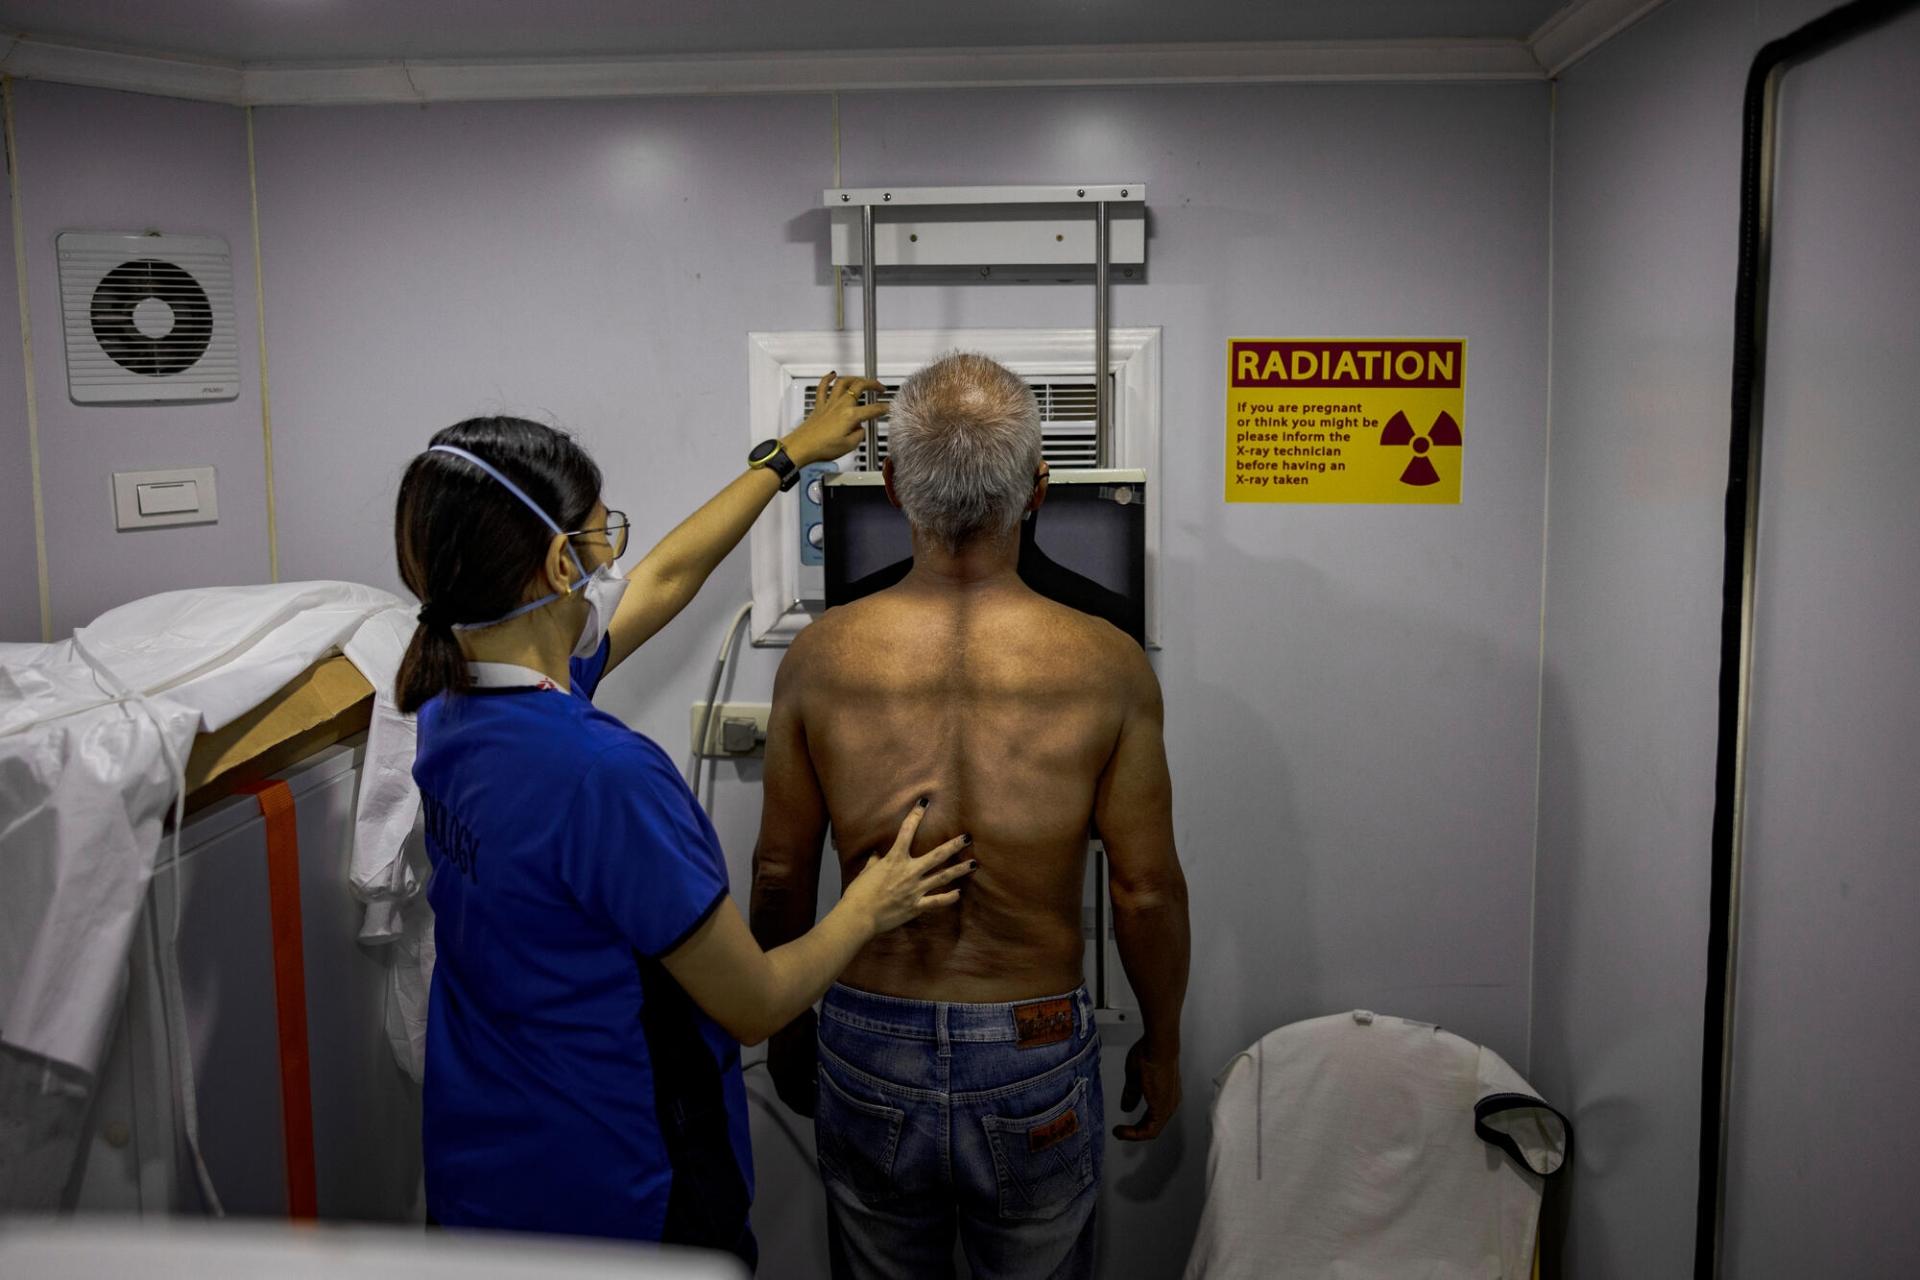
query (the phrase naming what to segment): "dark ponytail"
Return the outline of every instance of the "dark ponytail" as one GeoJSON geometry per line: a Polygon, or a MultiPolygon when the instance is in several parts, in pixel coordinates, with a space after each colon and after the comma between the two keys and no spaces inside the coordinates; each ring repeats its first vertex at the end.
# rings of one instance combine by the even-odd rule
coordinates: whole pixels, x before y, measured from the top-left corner
{"type": "MultiPolygon", "coordinates": [[[[552,531],[505,487],[473,463],[450,453],[423,452],[409,464],[400,483],[395,516],[396,553],[402,581],[422,602],[417,626],[399,670],[394,696],[401,712],[411,713],[440,692],[465,692],[472,685],[454,625],[492,621],[528,599],[552,539],[552,531]]],[[[437,433],[430,442],[463,448],[500,470],[567,530],[584,526],[600,496],[601,472],[586,452],[565,432],[517,417],[472,418],[437,433]]]]}

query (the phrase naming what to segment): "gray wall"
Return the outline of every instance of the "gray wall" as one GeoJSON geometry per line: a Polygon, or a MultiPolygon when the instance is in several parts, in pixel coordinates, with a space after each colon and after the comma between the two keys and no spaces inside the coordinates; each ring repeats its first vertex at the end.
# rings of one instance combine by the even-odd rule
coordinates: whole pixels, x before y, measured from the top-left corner
{"type": "MultiPolygon", "coordinates": [[[[1165,325],[1165,682],[1179,832],[1194,888],[1195,981],[1186,1028],[1188,1110],[1157,1148],[1116,1153],[1110,1180],[1109,1248],[1136,1275],[1173,1275],[1183,1261],[1203,1182],[1207,1083],[1232,1053],[1275,1024],[1362,1004],[1438,1021],[1525,1065],[1545,400],[1547,91],[1524,86],[1346,87],[850,96],[841,101],[847,182],[1036,182],[1080,175],[1148,181],[1154,213],[1151,283],[1116,290],[1116,323],[1165,325]],[[1460,508],[1224,507],[1221,354],[1231,334],[1458,334],[1470,340],[1466,501],[1460,508]]],[[[394,583],[388,521],[397,471],[435,428],[473,411],[533,411],[578,430],[606,468],[610,501],[634,513],[637,541],[655,538],[740,467],[748,436],[743,335],[750,329],[829,328],[834,317],[817,191],[833,177],[829,102],[800,98],[259,111],[256,117],[285,575],[394,583]]],[[[749,587],[740,553],[690,611],[606,686],[603,702],[678,754],[723,621],[749,587]]],[[[888,289],[882,326],[1087,324],[1085,289],[888,289]]],[[[762,1187],[757,1219],[771,1256],[820,1257],[819,1204],[798,1149],[764,1111],[755,1118],[762,1187]]],[[[760,797],[752,769],[726,767],[714,803],[737,885],[743,887],[760,797]]],[[[737,698],[765,699],[778,653],[747,652],[733,686],[737,698]]]]}
{"type": "Polygon", "coordinates": [[[1731,1123],[1728,1275],[1764,1277],[1920,1275],[1920,1221],[1912,1212],[1915,1165],[1920,1162],[1920,1095],[1912,1088],[1920,1028],[1905,1012],[1920,981],[1920,940],[1911,918],[1920,890],[1911,798],[1920,779],[1920,577],[1913,560],[1920,543],[1920,439],[1913,413],[1920,395],[1920,14],[1792,71],[1782,93],[1777,217],[1774,244],[1746,847],[1731,1123]]]}
{"type": "MultiPolygon", "coordinates": [[[[169,589],[266,581],[269,571],[244,116],[230,107],[21,81],[14,88],[27,273],[33,333],[53,628],[57,637],[127,600],[169,589]],[[133,231],[222,235],[232,249],[242,393],[231,403],[82,407],[68,397],[55,238],[66,230],[133,231]],[[219,524],[115,532],[111,488],[113,471],[206,465],[217,467],[219,524]]],[[[12,600],[33,573],[31,526],[24,543],[9,543],[5,599],[12,600]]],[[[24,435],[24,392],[16,370],[8,388],[24,435]]],[[[8,455],[8,490],[0,499],[10,501],[14,459],[8,455]]],[[[19,353],[17,330],[10,337],[13,362],[19,353]]]]}
{"type": "MultiPolygon", "coordinates": [[[[1697,1],[1665,7],[1572,69],[1559,85],[1554,140],[1552,435],[1532,1062],[1535,1084],[1572,1105],[1580,1149],[1568,1186],[1567,1274],[1584,1277],[1684,1275],[1692,1245],[1717,677],[1721,534],[1732,339],[1740,100],[1746,69],[1758,47],[1825,9],[1822,3],[1697,1]]],[[[1857,297],[1843,280],[1884,280],[1857,318],[1911,383],[1913,258],[1876,260],[1862,230],[1886,242],[1894,190],[1882,191],[1870,211],[1828,207],[1827,234],[1781,250],[1802,288],[1794,320],[1802,337],[1835,317],[1821,309],[1857,297]]],[[[1880,183],[1911,182],[1911,91],[1904,121],[1863,129],[1850,104],[1830,97],[1782,176],[1789,184],[1822,146],[1843,142],[1835,174],[1903,138],[1906,150],[1873,159],[1880,183]]],[[[1848,916],[1781,928],[1763,919],[1765,965],[1808,966],[1848,916]]],[[[1804,565],[1834,554],[1846,525],[1817,534],[1823,514],[1796,513],[1817,546],[1795,551],[1804,565]]],[[[1800,1148],[1788,1182],[1862,1153],[1800,1148]]],[[[1800,777],[1772,800],[1791,809],[1821,802],[1813,776],[1800,777]]],[[[1851,882],[1861,889],[1891,874],[1884,839],[1851,882]]],[[[1799,374],[1822,392],[1850,371],[1832,361],[1799,374]]],[[[1827,1108],[1779,1131],[1820,1141],[1827,1108]]],[[[1852,1038],[1794,1048],[1872,1059],[1852,1038]]],[[[1808,1274],[1744,1258],[1737,1275],[1808,1274]]],[[[1862,634],[1857,658],[1885,661],[1884,642],[1862,634]]],[[[1806,972],[1829,994],[1838,978],[1824,961],[1806,972]]],[[[1805,1209],[1776,1220],[1781,1231],[1807,1230],[1805,1209]]],[[[1785,1104],[1786,1092],[1754,1093],[1743,1105],[1785,1104]]],[[[1911,79],[1916,62],[1910,33],[1898,55],[1911,79]]],[[[1863,1274],[1829,1250],[1820,1258],[1846,1274],[1863,1274]]],[[[1863,497],[1886,486],[1850,472],[1863,497]]],[[[1773,1141],[1761,1141],[1754,1158],[1785,1157],[1773,1141]]],[[[1788,185],[1785,209],[1814,188],[1788,185]]],[[[1910,450],[1877,459],[1896,472],[1910,450]]],[[[1883,608],[1911,611],[1911,595],[1883,608]]],[[[1798,1087],[1833,1086],[1825,1074],[1798,1087]]],[[[1857,626],[1829,618],[1829,632],[1857,626]]]]}

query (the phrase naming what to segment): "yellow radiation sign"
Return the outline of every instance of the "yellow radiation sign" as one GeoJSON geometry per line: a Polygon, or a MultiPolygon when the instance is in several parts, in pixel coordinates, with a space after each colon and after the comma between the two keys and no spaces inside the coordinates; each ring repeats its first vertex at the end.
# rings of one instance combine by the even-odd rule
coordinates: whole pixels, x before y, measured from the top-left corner
{"type": "Polygon", "coordinates": [[[1225,493],[1227,502],[1459,504],[1465,449],[1464,399],[1466,344],[1463,339],[1233,339],[1228,340],[1225,493]]]}

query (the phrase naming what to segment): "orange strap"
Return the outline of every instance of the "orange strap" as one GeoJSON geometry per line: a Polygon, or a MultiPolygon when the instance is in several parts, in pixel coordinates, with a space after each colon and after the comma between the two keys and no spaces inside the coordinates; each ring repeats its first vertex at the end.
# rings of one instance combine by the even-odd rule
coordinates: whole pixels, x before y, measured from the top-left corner
{"type": "Polygon", "coordinates": [[[318,1217],[304,959],[297,823],[293,796],[285,782],[267,781],[242,788],[256,797],[265,818],[286,1173],[289,1218],[311,1220],[318,1217]]]}

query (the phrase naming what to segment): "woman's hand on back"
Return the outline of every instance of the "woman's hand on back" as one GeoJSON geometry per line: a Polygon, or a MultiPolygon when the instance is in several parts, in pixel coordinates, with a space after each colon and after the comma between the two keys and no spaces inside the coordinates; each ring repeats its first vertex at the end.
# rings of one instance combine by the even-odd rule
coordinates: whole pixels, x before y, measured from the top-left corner
{"type": "Polygon", "coordinates": [[[959,901],[960,889],[947,887],[977,869],[977,860],[949,861],[973,843],[970,834],[957,837],[920,856],[912,855],[912,844],[931,801],[924,797],[905,818],[888,853],[872,857],[847,887],[842,902],[870,917],[875,935],[891,931],[933,909],[950,906],[959,901]]]}
{"type": "Polygon", "coordinates": [[[816,392],[816,406],[812,414],[781,442],[789,457],[798,467],[836,459],[854,450],[862,441],[866,421],[886,414],[888,406],[877,399],[884,389],[880,382],[860,377],[842,377],[830,372],[821,379],[816,392]],[[873,393],[874,403],[860,404],[860,395],[865,392],[873,393]]]}
{"type": "Polygon", "coordinates": [[[763,954],[738,910],[725,903],[663,960],[668,972],[707,1014],[744,1044],[758,1044],[808,1010],[871,937],[898,927],[928,911],[954,904],[961,894],[951,885],[977,868],[975,860],[949,862],[972,842],[969,836],[958,837],[917,858],[910,850],[929,803],[923,799],[906,818],[889,853],[872,858],[851,883],[828,918],[800,938],[763,954]]]}

